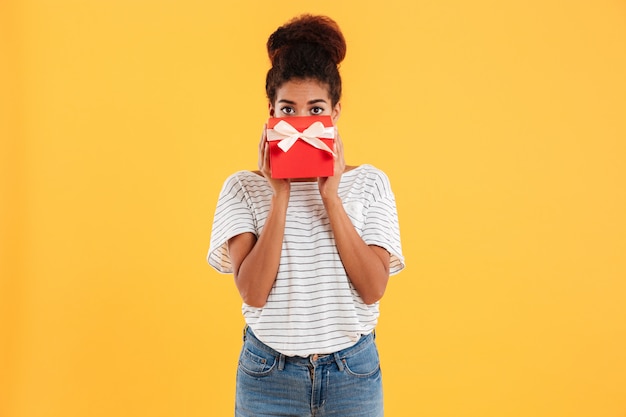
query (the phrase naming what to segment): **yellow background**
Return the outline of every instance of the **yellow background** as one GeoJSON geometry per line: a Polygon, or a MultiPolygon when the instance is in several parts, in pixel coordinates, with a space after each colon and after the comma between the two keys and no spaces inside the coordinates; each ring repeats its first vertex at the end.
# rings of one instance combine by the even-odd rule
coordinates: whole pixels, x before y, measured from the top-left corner
{"type": "Polygon", "coordinates": [[[0,166],[1,179],[0,417],[232,416],[234,381],[241,332],[240,301],[231,277],[217,274],[205,262],[213,213],[221,183],[232,171],[256,168],[256,144],[268,111],[263,86],[268,63],[263,44],[277,26],[300,12],[326,13],[339,21],[349,45],[342,71],[344,82],[343,114],[339,123],[349,164],[370,163],[388,172],[397,197],[407,269],[390,281],[378,331],[385,383],[386,412],[388,416],[626,417],[626,3],[617,0],[581,1],[341,1],[291,2],[163,0],[4,0],[0,2],[0,166]]]}

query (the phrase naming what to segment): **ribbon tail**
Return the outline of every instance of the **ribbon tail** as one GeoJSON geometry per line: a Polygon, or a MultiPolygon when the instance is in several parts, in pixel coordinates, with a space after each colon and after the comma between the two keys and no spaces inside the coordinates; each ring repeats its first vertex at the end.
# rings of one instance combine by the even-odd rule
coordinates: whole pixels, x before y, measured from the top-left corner
{"type": "Polygon", "coordinates": [[[325,143],[318,138],[316,137],[302,137],[303,140],[311,145],[316,148],[327,152],[333,155],[334,156],[336,156],[333,150],[328,147],[325,143]]]}

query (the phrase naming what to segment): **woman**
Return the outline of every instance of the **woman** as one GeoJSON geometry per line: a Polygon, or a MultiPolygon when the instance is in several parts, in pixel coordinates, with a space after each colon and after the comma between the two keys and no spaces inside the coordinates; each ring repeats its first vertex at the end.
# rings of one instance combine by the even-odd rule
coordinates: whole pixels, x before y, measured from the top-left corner
{"type": "MultiPolygon", "coordinates": [[[[404,268],[395,202],[386,174],[370,165],[347,166],[344,161],[342,142],[338,134],[335,143],[334,176],[303,179],[273,179],[270,173],[269,150],[264,129],[259,146],[259,172],[241,171],[229,177],[222,188],[216,210],[208,256],[208,262],[220,272],[234,274],[235,282],[243,300],[242,312],[247,322],[237,375],[235,416],[383,416],[381,371],[373,333],[379,315],[378,302],[384,293],[389,277],[404,268]]],[[[265,78],[270,117],[328,115],[336,123],[340,115],[341,80],[338,68],[346,53],[345,41],[337,24],[327,17],[303,15],[278,28],[268,39],[267,46],[272,66],[265,78]]]]}

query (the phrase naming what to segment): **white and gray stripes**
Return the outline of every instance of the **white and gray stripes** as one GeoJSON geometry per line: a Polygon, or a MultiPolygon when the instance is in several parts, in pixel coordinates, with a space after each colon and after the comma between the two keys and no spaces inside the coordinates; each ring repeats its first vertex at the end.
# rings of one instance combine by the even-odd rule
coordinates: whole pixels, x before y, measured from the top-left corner
{"type": "MultiPolygon", "coordinates": [[[[371,332],[376,325],[379,313],[378,304],[365,305],[347,277],[337,251],[327,215],[319,194],[317,182],[292,182],[280,264],[275,283],[264,308],[255,308],[244,304],[242,310],[246,321],[258,338],[276,350],[288,356],[331,353],[353,345],[361,335],[371,332]]],[[[386,174],[370,165],[362,165],[342,175],[339,193],[349,217],[359,234],[367,244],[381,246],[391,253],[390,274],[396,274],[404,267],[395,200],[386,174]]],[[[238,234],[249,232],[260,236],[268,214],[272,190],[264,178],[249,171],[240,171],[230,176],[223,185],[216,209],[207,261],[219,272],[232,273],[232,267],[227,248],[227,240],[238,234]]]]}

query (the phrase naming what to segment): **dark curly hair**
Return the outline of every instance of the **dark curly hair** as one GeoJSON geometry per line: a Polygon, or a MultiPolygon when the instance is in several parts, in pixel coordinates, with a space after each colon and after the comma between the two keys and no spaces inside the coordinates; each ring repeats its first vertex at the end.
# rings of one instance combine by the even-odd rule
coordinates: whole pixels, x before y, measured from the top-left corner
{"type": "Polygon", "coordinates": [[[342,87],[338,66],[344,58],[346,53],[346,43],[342,33],[336,22],[328,17],[305,14],[293,19],[277,29],[269,38],[267,42],[267,50],[272,66],[266,77],[266,93],[270,102],[274,104],[277,89],[286,82],[293,79],[313,79],[328,85],[329,94],[333,106],[340,100],[342,87]]]}

